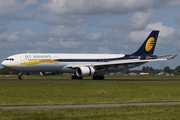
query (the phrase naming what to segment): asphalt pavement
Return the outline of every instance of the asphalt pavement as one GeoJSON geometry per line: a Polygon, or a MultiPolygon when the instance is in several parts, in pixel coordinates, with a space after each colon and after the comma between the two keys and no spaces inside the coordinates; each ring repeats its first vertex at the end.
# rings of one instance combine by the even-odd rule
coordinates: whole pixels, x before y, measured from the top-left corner
{"type": "Polygon", "coordinates": [[[44,82],[45,81],[50,81],[48,82],[53,81],[60,81],[58,82],[65,81],[114,81],[112,82],[117,81],[121,81],[121,82],[125,81],[123,82],[128,81],[180,81],[180,79],[112,79],[98,80],[86,79],[80,80],[72,79],[74,80],[70,79],[25,79],[21,80],[17,79],[0,79],[0,82],[6,82],[4,81],[11,82],[16,81],[20,82],[21,81],[26,82],[33,81],[31,82],[36,81],[40,81],[44,82]]]}
{"type": "Polygon", "coordinates": [[[115,107],[119,107],[134,106],[149,106],[164,105],[180,105],[180,102],[163,102],[161,103],[132,103],[116,104],[99,104],[83,105],[66,105],[50,106],[21,106],[5,107],[0,107],[0,110],[40,110],[55,109],[69,109],[84,108],[100,108],[115,107]]]}

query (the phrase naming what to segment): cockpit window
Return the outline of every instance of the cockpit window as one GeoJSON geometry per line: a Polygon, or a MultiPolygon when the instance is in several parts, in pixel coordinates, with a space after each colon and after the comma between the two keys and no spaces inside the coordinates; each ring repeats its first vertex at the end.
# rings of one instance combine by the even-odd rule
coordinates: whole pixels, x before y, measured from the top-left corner
{"type": "Polygon", "coordinates": [[[5,60],[10,61],[14,61],[14,59],[12,58],[8,58],[5,60]]]}

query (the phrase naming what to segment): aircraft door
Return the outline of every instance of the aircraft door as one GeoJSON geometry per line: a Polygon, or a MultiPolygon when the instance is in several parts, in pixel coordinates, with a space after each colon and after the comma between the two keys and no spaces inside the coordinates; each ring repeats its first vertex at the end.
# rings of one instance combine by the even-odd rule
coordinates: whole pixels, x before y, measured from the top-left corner
{"type": "Polygon", "coordinates": [[[21,63],[25,63],[27,61],[25,57],[26,56],[22,56],[20,57],[21,59],[21,63]]]}
{"type": "MultiPolygon", "coordinates": [[[[57,60],[59,58],[57,56],[53,56],[53,60],[57,60]]],[[[57,64],[59,63],[55,63],[53,64],[57,64]]]]}
{"type": "Polygon", "coordinates": [[[102,56],[100,56],[100,62],[104,62],[104,60],[102,56]]]}
{"type": "Polygon", "coordinates": [[[108,59],[106,58],[102,58],[104,57],[100,56],[100,62],[108,62],[108,59]]]}

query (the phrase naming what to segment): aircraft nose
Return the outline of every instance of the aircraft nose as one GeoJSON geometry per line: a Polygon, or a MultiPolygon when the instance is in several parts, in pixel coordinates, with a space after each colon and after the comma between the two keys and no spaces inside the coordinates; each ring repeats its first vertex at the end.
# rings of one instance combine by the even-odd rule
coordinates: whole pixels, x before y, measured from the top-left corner
{"type": "Polygon", "coordinates": [[[3,61],[1,64],[2,66],[7,67],[8,66],[6,61],[3,61]]]}

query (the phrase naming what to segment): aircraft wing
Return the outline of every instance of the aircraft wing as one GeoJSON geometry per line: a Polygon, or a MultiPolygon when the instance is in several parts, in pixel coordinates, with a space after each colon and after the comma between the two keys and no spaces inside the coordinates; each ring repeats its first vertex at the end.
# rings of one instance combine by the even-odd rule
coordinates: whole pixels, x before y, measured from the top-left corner
{"type": "MultiPolygon", "coordinates": [[[[108,62],[103,62],[88,64],[74,64],[66,66],[66,67],[71,68],[75,68],[73,69],[80,67],[84,67],[91,66],[97,68],[97,69],[101,69],[109,67],[115,67],[121,65],[128,66],[129,64],[133,64],[137,65],[137,66],[142,64],[143,63],[144,63],[152,61],[161,61],[173,59],[179,54],[175,54],[173,55],[166,55],[162,57],[169,56],[172,56],[168,58],[158,59],[147,59],[143,60],[137,59],[121,60],[110,61],[108,62]]],[[[159,56],[161,57],[163,56],[159,56]]]]}

